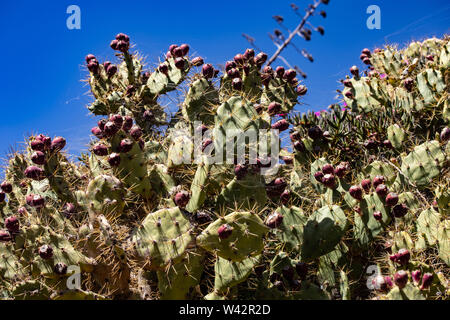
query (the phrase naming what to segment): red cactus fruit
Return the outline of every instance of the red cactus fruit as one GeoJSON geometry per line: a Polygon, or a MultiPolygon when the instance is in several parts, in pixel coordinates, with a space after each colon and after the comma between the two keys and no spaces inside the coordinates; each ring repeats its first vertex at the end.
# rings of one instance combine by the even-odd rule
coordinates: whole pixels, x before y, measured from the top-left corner
{"type": "Polygon", "coordinates": [[[321,139],[323,137],[323,133],[322,129],[318,126],[314,126],[308,129],[308,135],[311,139],[316,140],[321,139]]]}
{"type": "Polygon", "coordinates": [[[8,242],[12,240],[12,236],[11,235],[8,231],[2,230],[0,230],[0,242],[8,242]]]}
{"type": "Polygon", "coordinates": [[[150,122],[154,120],[155,118],[153,113],[149,110],[145,110],[143,114],[143,117],[145,121],[150,122]]]}
{"type": "Polygon", "coordinates": [[[231,236],[233,229],[234,228],[227,224],[222,224],[218,229],[218,234],[219,238],[223,240],[228,238],[231,236]]]}
{"type": "Polygon", "coordinates": [[[349,164],[346,162],[342,162],[338,164],[334,170],[335,175],[339,177],[339,178],[343,178],[346,174],[349,168],[349,164]]]}
{"type": "Polygon", "coordinates": [[[66,264],[62,262],[58,262],[54,267],[54,269],[53,271],[58,275],[65,275],[67,272],[68,268],[66,264]]]}
{"type": "Polygon", "coordinates": [[[43,152],[39,151],[34,151],[36,152],[33,152],[30,158],[33,163],[39,165],[44,165],[46,163],[45,154],[43,152]]]}
{"type": "Polygon", "coordinates": [[[278,212],[274,212],[268,216],[265,222],[266,226],[273,229],[274,228],[278,228],[281,224],[283,220],[284,216],[278,212]]]}
{"type": "Polygon", "coordinates": [[[213,143],[213,140],[208,138],[206,139],[204,139],[202,143],[202,147],[201,148],[202,152],[205,151],[206,148],[213,143]]]}
{"type": "Polygon", "coordinates": [[[385,201],[386,205],[391,207],[394,206],[398,203],[399,198],[397,194],[393,192],[390,192],[386,197],[385,201]]]}
{"type": "Polygon", "coordinates": [[[380,198],[385,198],[388,192],[388,189],[386,185],[382,184],[381,184],[377,186],[375,191],[380,198]]]}
{"type": "Polygon", "coordinates": [[[230,69],[235,68],[237,67],[236,63],[233,61],[227,61],[225,65],[225,70],[227,73],[230,69]]]}
{"type": "Polygon", "coordinates": [[[42,208],[45,204],[45,200],[42,196],[38,195],[30,194],[26,196],[26,203],[30,206],[37,208],[42,208]]]}
{"type": "Polygon", "coordinates": [[[188,192],[186,191],[180,191],[175,194],[174,201],[177,206],[181,208],[184,208],[188,203],[190,199],[190,196],[188,192]]]}
{"type": "Polygon", "coordinates": [[[140,127],[136,125],[134,125],[130,130],[130,134],[133,139],[137,140],[141,137],[143,133],[140,127]]]}
{"type": "Polygon", "coordinates": [[[255,56],[254,59],[254,63],[259,67],[263,65],[266,61],[268,57],[266,53],[262,52],[261,52],[255,56]]]}
{"type": "Polygon", "coordinates": [[[246,61],[252,60],[254,58],[255,54],[254,49],[249,48],[244,52],[243,56],[246,61]]]}
{"type": "Polygon", "coordinates": [[[303,85],[299,85],[296,89],[297,95],[302,96],[306,94],[308,89],[307,88],[307,87],[303,85]]]}
{"type": "Polygon", "coordinates": [[[277,123],[272,124],[271,128],[277,130],[279,130],[281,132],[287,130],[289,127],[289,123],[286,119],[282,119],[276,122],[277,123]]]}
{"type": "Polygon", "coordinates": [[[108,147],[104,144],[100,143],[95,145],[94,145],[92,149],[93,153],[98,156],[104,156],[108,155],[108,147]]]}
{"type": "Polygon", "coordinates": [[[158,69],[159,71],[160,72],[166,75],[167,77],[169,69],[167,64],[166,63],[162,63],[164,64],[159,65],[158,69]]]}
{"type": "Polygon", "coordinates": [[[65,147],[66,143],[66,140],[62,137],[57,137],[53,139],[51,143],[51,149],[53,152],[57,152],[61,150],[65,147]]]}
{"type": "Polygon", "coordinates": [[[87,54],[85,58],[86,62],[87,63],[88,63],[92,60],[96,60],[96,57],[92,54],[88,54],[88,56],[87,54]]]}
{"type": "Polygon", "coordinates": [[[134,142],[130,139],[127,138],[123,139],[122,139],[120,143],[120,147],[119,148],[121,153],[128,153],[133,147],[134,142]]]}
{"type": "Polygon", "coordinates": [[[94,127],[91,129],[91,133],[95,136],[100,139],[103,138],[104,135],[102,129],[101,129],[98,127],[94,127]]]}
{"type": "Polygon", "coordinates": [[[412,271],[411,274],[413,280],[415,284],[418,284],[420,282],[421,278],[421,271],[419,270],[414,270],[416,271],[412,271]]]}
{"type": "Polygon", "coordinates": [[[239,180],[243,179],[246,175],[248,171],[247,166],[239,164],[237,164],[234,169],[235,177],[236,175],[237,180],[239,180]]]}
{"type": "Polygon", "coordinates": [[[440,135],[440,139],[442,142],[446,142],[446,141],[450,140],[450,128],[446,127],[441,131],[440,135]]]}
{"type": "Polygon", "coordinates": [[[234,78],[232,81],[232,86],[234,90],[242,90],[242,88],[243,84],[242,79],[238,78],[234,78]]]}
{"type": "Polygon", "coordinates": [[[11,216],[7,218],[6,217],[4,224],[6,229],[11,233],[16,233],[19,231],[20,225],[19,221],[16,216],[11,216]]]}
{"type": "Polygon", "coordinates": [[[202,57],[196,57],[191,60],[191,64],[194,66],[198,66],[196,67],[203,65],[204,63],[204,61],[202,57]]]}
{"type": "Polygon", "coordinates": [[[71,218],[76,212],[76,208],[74,204],[72,203],[66,203],[63,208],[63,213],[66,218],[71,218]]]}
{"type": "Polygon", "coordinates": [[[32,150],[37,151],[44,151],[45,148],[44,143],[42,140],[34,139],[36,140],[31,141],[30,146],[32,150]]]}
{"type": "Polygon", "coordinates": [[[241,54],[236,54],[234,57],[234,62],[235,60],[236,64],[240,66],[244,64],[245,59],[243,55],[241,54]]]}
{"type": "Polygon", "coordinates": [[[325,174],[322,179],[322,183],[327,187],[331,189],[334,189],[335,187],[335,178],[333,174],[325,174]]]}
{"type": "Polygon", "coordinates": [[[38,251],[41,258],[45,260],[51,259],[53,256],[53,248],[50,246],[45,244],[40,247],[38,251]]]}
{"type": "Polygon", "coordinates": [[[210,64],[204,64],[202,68],[202,73],[204,77],[208,79],[213,77],[214,75],[214,67],[210,64]]]}
{"type": "Polygon", "coordinates": [[[113,136],[120,130],[121,126],[116,125],[113,121],[109,121],[105,124],[103,132],[106,136],[112,137],[113,136]]]}
{"type": "Polygon", "coordinates": [[[375,211],[373,214],[374,219],[378,221],[381,221],[382,219],[382,213],[379,211],[375,211]]]}
{"type": "Polygon", "coordinates": [[[405,287],[408,281],[408,274],[406,271],[403,270],[397,271],[394,276],[394,283],[401,289],[405,287]]]}
{"type": "Polygon", "coordinates": [[[26,168],[24,172],[24,175],[28,178],[39,181],[45,179],[45,174],[44,170],[38,167],[34,166],[30,166],[26,168]]]}
{"type": "Polygon", "coordinates": [[[241,77],[239,70],[236,68],[231,68],[231,69],[227,71],[227,75],[230,79],[239,78],[241,77]]]}
{"type": "Polygon", "coordinates": [[[176,68],[181,69],[179,70],[184,70],[185,68],[185,62],[186,64],[185,60],[181,57],[179,57],[175,59],[175,64],[176,68]]]}
{"type": "Polygon", "coordinates": [[[297,263],[295,266],[296,271],[301,280],[307,279],[306,278],[308,271],[308,266],[306,263],[302,262],[297,262],[297,263]]]}
{"type": "Polygon", "coordinates": [[[108,157],[108,163],[113,167],[117,166],[119,165],[121,161],[120,154],[116,153],[111,153],[108,157]]]}
{"type": "Polygon", "coordinates": [[[13,189],[12,184],[7,181],[3,181],[0,186],[0,188],[4,193],[8,193],[12,192],[13,189]]]}
{"type": "Polygon", "coordinates": [[[295,150],[301,152],[305,151],[305,149],[306,149],[304,144],[301,140],[299,141],[295,141],[293,146],[295,150]]]}
{"type": "Polygon", "coordinates": [[[334,167],[330,164],[326,164],[322,167],[321,171],[325,174],[332,174],[336,173],[334,171],[334,167]]]}
{"type": "Polygon", "coordinates": [[[373,185],[375,189],[378,185],[383,184],[384,184],[386,179],[385,178],[384,176],[378,175],[373,178],[373,185]]]}
{"type": "Polygon", "coordinates": [[[133,118],[129,116],[125,116],[124,119],[122,127],[122,130],[126,131],[124,132],[129,132],[133,125],[133,118]]]}
{"type": "Polygon", "coordinates": [[[322,182],[323,176],[324,178],[324,173],[322,171],[318,171],[314,173],[314,177],[316,181],[321,182],[322,182]]]}
{"type": "Polygon", "coordinates": [[[350,73],[355,77],[359,77],[359,68],[356,66],[352,66],[350,69],[350,73]]]}
{"type": "Polygon", "coordinates": [[[404,217],[407,213],[409,209],[405,204],[398,204],[394,206],[392,211],[395,218],[400,218],[404,217]]]}
{"type": "Polygon", "coordinates": [[[420,287],[420,290],[422,290],[426,289],[430,287],[433,281],[433,274],[429,273],[425,273],[422,278],[422,283],[420,287]]]}
{"type": "Polygon", "coordinates": [[[353,186],[349,188],[349,194],[355,199],[361,201],[362,199],[363,194],[363,190],[358,186],[353,186]]]}
{"type": "Polygon", "coordinates": [[[289,69],[287,70],[286,70],[283,76],[283,80],[284,79],[288,81],[292,81],[295,78],[297,74],[295,70],[293,69],[289,69]]]}
{"type": "Polygon", "coordinates": [[[281,203],[284,205],[287,205],[290,199],[290,192],[289,190],[285,190],[285,192],[284,190],[280,196],[281,203]]]}
{"type": "Polygon", "coordinates": [[[274,116],[274,115],[279,113],[281,109],[281,104],[280,104],[277,102],[271,102],[268,106],[268,112],[270,116],[274,116]]]}

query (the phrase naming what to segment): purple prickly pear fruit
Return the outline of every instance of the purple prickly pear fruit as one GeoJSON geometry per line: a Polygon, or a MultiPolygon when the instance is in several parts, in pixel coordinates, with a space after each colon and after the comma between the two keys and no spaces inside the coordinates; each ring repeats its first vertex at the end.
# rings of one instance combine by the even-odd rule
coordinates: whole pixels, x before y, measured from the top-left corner
{"type": "Polygon", "coordinates": [[[380,198],[385,198],[388,192],[388,189],[386,185],[382,184],[381,184],[377,186],[375,191],[380,198]]]}
{"type": "Polygon", "coordinates": [[[284,189],[287,185],[287,184],[283,178],[276,178],[273,183],[273,184],[276,188],[280,188],[284,189]]]}
{"type": "Polygon", "coordinates": [[[350,73],[355,77],[359,77],[359,68],[356,66],[352,66],[350,69],[350,73]]]}
{"type": "Polygon", "coordinates": [[[362,60],[364,64],[369,65],[371,64],[371,61],[369,57],[367,57],[362,60]]]}
{"type": "Polygon", "coordinates": [[[130,134],[133,139],[137,140],[141,137],[143,133],[140,127],[136,125],[134,125],[130,130],[130,134]]]}
{"type": "Polygon", "coordinates": [[[227,71],[227,76],[232,79],[236,78],[240,78],[241,76],[239,70],[237,68],[233,68],[227,71]]]}
{"type": "Polygon", "coordinates": [[[301,140],[299,141],[295,141],[293,146],[295,150],[301,152],[305,151],[305,149],[306,149],[304,144],[301,140]]]}
{"type": "Polygon", "coordinates": [[[308,271],[308,266],[306,263],[302,262],[297,262],[297,263],[295,266],[296,271],[301,280],[307,279],[306,278],[308,271]]]}
{"type": "Polygon", "coordinates": [[[292,142],[299,141],[301,138],[300,132],[296,131],[295,131],[290,134],[290,138],[292,142]]]}
{"type": "Polygon", "coordinates": [[[149,122],[154,120],[155,119],[154,115],[150,110],[146,110],[143,114],[143,116],[144,120],[149,122]]]}
{"type": "Polygon", "coordinates": [[[331,189],[334,189],[335,187],[335,178],[333,174],[325,174],[322,179],[322,183],[327,187],[331,189]]]}
{"type": "Polygon", "coordinates": [[[16,233],[19,231],[20,227],[19,221],[16,216],[11,216],[7,218],[6,217],[4,224],[6,229],[11,233],[16,233]]]}
{"type": "Polygon", "coordinates": [[[129,36],[123,33],[120,33],[116,35],[115,38],[116,40],[121,41],[129,42],[130,38],[129,40],[129,36]]]}
{"type": "Polygon", "coordinates": [[[295,70],[293,69],[289,69],[287,70],[286,70],[283,76],[283,79],[287,80],[289,82],[293,80],[296,76],[297,74],[295,70]]]}
{"type": "Polygon", "coordinates": [[[4,202],[6,197],[6,194],[4,192],[0,192],[0,203],[4,202]]]}
{"type": "Polygon", "coordinates": [[[71,218],[76,212],[76,208],[74,204],[72,203],[67,203],[64,205],[63,212],[64,216],[67,218],[71,218]]]}
{"type": "Polygon", "coordinates": [[[12,192],[13,186],[12,188],[12,184],[7,181],[3,181],[0,186],[0,188],[4,193],[8,193],[12,192]]]}
{"type": "Polygon", "coordinates": [[[119,165],[121,161],[120,154],[116,153],[111,153],[108,157],[108,163],[113,167],[117,166],[119,165]]]}
{"type": "Polygon", "coordinates": [[[186,191],[180,191],[175,194],[174,199],[175,204],[179,207],[182,208],[186,207],[190,199],[190,196],[188,192],[186,191]]]}
{"type": "Polygon", "coordinates": [[[98,127],[102,132],[104,129],[104,127],[107,121],[106,119],[102,119],[97,122],[98,127]]]}
{"type": "Polygon", "coordinates": [[[45,260],[51,259],[53,256],[53,249],[51,246],[47,245],[43,245],[39,248],[38,252],[40,257],[45,260]]]}
{"type": "Polygon", "coordinates": [[[419,270],[414,270],[416,271],[412,271],[411,274],[413,280],[415,284],[418,284],[420,282],[421,278],[421,271],[419,270]]]}
{"type": "Polygon", "coordinates": [[[392,192],[386,196],[386,197],[385,201],[386,205],[391,207],[396,205],[398,202],[399,198],[397,194],[392,192]]]}
{"type": "Polygon", "coordinates": [[[95,75],[97,75],[99,70],[99,65],[98,61],[94,60],[92,60],[88,63],[87,67],[90,72],[95,75]]]}
{"type": "Polygon", "coordinates": [[[202,152],[213,142],[212,139],[206,138],[208,139],[204,139],[202,143],[202,147],[201,148],[202,152]]]}
{"type": "Polygon", "coordinates": [[[45,175],[44,170],[38,167],[34,166],[30,166],[25,169],[24,174],[27,178],[31,178],[30,179],[39,181],[44,179],[45,177],[45,175]]]}
{"type": "Polygon", "coordinates": [[[246,176],[247,172],[248,171],[246,166],[245,165],[237,164],[234,169],[235,177],[236,175],[237,180],[241,180],[242,179],[246,176]]]}
{"type": "Polygon", "coordinates": [[[182,53],[183,56],[187,55],[190,49],[189,45],[187,44],[182,44],[179,48],[181,49],[182,53]]]}
{"type": "Polygon", "coordinates": [[[289,123],[286,119],[282,119],[276,122],[277,123],[272,124],[271,128],[277,130],[279,130],[281,132],[287,130],[289,127],[289,123]]]}
{"type": "Polygon", "coordinates": [[[430,287],[433,281],[433,274],[429,273],[425,273],[422,278],[422,283],[420,287],[420,290],[422,290],[426,289],[430,287]]]}
{"type": "Polygon", "coordinates": [[[389,289],[393,287],[394,285],[392,278],[390,276],[386,276],[384,277],[385,279],[386,284],[389,289]]]}
{"type": "Polygon", "coordinates": [[[100,143],[95,145],[94,145],[92,149],[93,153],[98,156],[104,156],[108,155],[108,147],[104,144],[100,143]]]}
{"type": "Polygon", "coordinates": [[[381,221],[382,219],[382,213],[379,211],[375,211],[373,214],[374,219],[378,221],[381,221]]]}
{"type": "Polygon", "coordinates": [[[413,88],[414,82],[415,81],[411,78],[408,78],[403,81],[403,85],[408,92],[411,92],[413,88]]]}
{"type": "Polygon", "coordinates": [[[360,60],[365,60],[363,59],[367,58],[367,55],[363,54],[360,55],[360,60]]]}
{"type": "Polygon", "coordinates": [[[113,136],[119,131],[120,127],[121,126],[117,126],[113,121],[109,121],[105,124],[103,132],[105,135],[110,137],[113,136]]]}
{"type": "Polygon", "coordinates": [[[175,44],[171,44],[173,45],[170,45],[168,50],[173,56],[174,54],[174,52],[173,51],[179,46],[175,44]]]}
{"type": "Polygon", "coordinates": [[[267,87],[270,83],[271,78],[272,80],[272,75],[265,73],[261,73],[260,76],[262,84],[267,87]]]}
{"type": "Polygon", "coordinates": [[[306,94],[307,92],[307,87],[303,85],[299,85],[296,89],[297,95],[302,96],[306,94]]]}
{"type": "Polygon", "coordinates": [[[233,61],[227,61],[225,65],[225,71],[227,72],[233,68],[236,68],[237,66],[235,62],[233,61]]]}
{"type": "Polygon", "coordinates": [[[283,160],[286,165],[294,164],[293,163],[293,158],[291,157],[283,156],[279,157],[283,160]]]}
{"type": "Polygon", "coordinates": [[[222,224],[218,229],[218,234],[219,238],[223,240],[228,238],[231,236],[233,229],[234,228],[227,224],[222,224]]]}
{"type": "Polygon", "coordinates": [[[115,39],[110,42],[110,47],[114,50],[118,50],[118,45],[119,41],[115,39]]]}
{"type": "Polygon", "coordinates": [[[20,216],[24,216],[27,212],[26,208],[24,207],[20,207],[18,210],[18,212],[20,216]]]}
{"type": "Polygon", "coordinates": [[[242,66],[244,63],[245,59],[243,55],[241,54],[237,54],[234,56],[234,60],[235,62],[238,66],[242,66]]]}
{"type": "Polygon", "coordinates": [[[395,218],[399,218],[403,217],[407,214],[408,210],[408,207],[404,204],[398,204],[394,206],[392,211],[395,218]]]}
{"type": "Polygon", "coordinates": [[[167,77],[169,70],[168,65],[166,63],[162,63],[164,64],[159,65],[158,69],[159,71],[160,72],[166,75],[167,77]]]}
{"type": "Polygon", "coordinates": [[[332,174],[336,173],[334,171],[334,167],[330,164],[326,164],[322,167],[321,171],[325,174],[332,174]]]}
{"type": "Polygon", "coordinates": [[[446,142],[446,141],[450,140],[450,128],[446,127],[441,131],[440,136],[440,138],[442,142],[446,142]]]}
{"type": "Polygon", "coordinates": [[[109,61],[107,61],[103,63],[104,69],[107,70],[107,69],[112,63],[109,61]]]}
{"type": "Polygon", "coordinates": [[[349,188],[349,192],[352,197],[357,200],[361,201],[362,199],[363,194],[363,190],[358,186],[353,186],[349,188]]]}
{"type": "Polygon", "coordinates": [[[68,267],[67,266],[65,263],[61,262],[58,262],[54,267],[54,272],[58,275],[65,275],[67,272],[68,267]]]}
{"type": "Polygon", "coordinates": [[[257,113],[260,114],[261,114],[263,110],[263,106],[260,104],[254,104],[254,108],[257,113]]]}
{"type": "Polygon", "coordinates": [[[362,54],[367,55],[365,56],[371,57],[371,52],[368,48],[364,48],[362,51],[362,54]]]}
{"type": "Polygon", "coordinates": [[[384,178],[386,177],[378,175],[373,178],[373,184],[374,188],[377,188],[380,184],[384,184],[386,179],[384,178]]]}
{"type": "Polygon", "coordinates": [[[321,182],[322,182],[323,176],[324,178],[324,173],[322,171],[318,171],[314,173],[314,177],[316,181],[321,182]]]}
{"type": "Polygon", "coordinates": [[[406,285],[408,281],[408,275],[406,271],[402,270],[399,271],[394,274],[394,283],[401,289],[403,289],[406,285]]]}
{"type": "Polygon", "coordinates": [[[389,277],[385,277],[381,275],[377,275],[372,281],[372,284],[375,288],[376,289],[383,292],[388,292],[392,286],[392,282],[389,277]]]}
{"type": "Polygon", "coordinates": [[[98,127],[94,127],[91,129],[91,133],[95,136],[100,139],[103,138],[104,134],[103,136],[103,131],[98,127]]]}
{"type": "Polygon", "coordinates": [[[255,55],[254,49],[248,48],[247,48],[243,55],[244,59],[248,61],[253,59],[255,55]]]}
{"type": "Polygon", "coordinates": [[[87,64],[92,60],[96,60],[96,58],[93,54],[90,54],[86,55],[85,59],[87,64]]]}
{"type": "Polygon", "coordinates": [[[43,141],[35,139],[36,140],[31,141],[30,145],[32,150],[37,151],[44,151],[45,147],[43,141]]]}
{"type": "Polygon", "coordinates": [[[283,78],[283,77],[285,73],[286,72],[284,67],[280,66],[279,65],[276,69],[276,73],[277,77],[282,78],[283,78]]]}
{"type": "Polygon", "coordinates": [[[353,93],[350,91],[346,91],[344,95],[349,99],[353,99],[354,97],[353,93]]]}
{"type": "Polygon", "coordinates": [[[391,141],[387,139],[383,141],[383,146],[389,149],[393,149],[391,148],[393,147],[391,141]]]}
{"type": "Polygon", "coordinates": [[[32,153],[31,157],[31,161],[35,164],[40,165],[44,165],[46,163],[45,154],[43,152],[39,151],[36,151],[32,153]]]}
{"type": "Polygon", "coordinates": [[[42,196],[38,195],[30,194],[26,196],[26,203],[30,206],[37,208],[40,208],[44,206],[45,204],[45,200],[42,196]]]}
{"type": "Polygon", "coordinates": [[[210,64],[204,64],[202,68],[202,73],[204,77],[208,79],[213,77],[214,75],[214,67],[210,64]]]}
{"type": "Polygon", "coordinates": [[[277,102],[271,102],[268,106],[268,113],[270,116],[274,116],[274,115],[279,113],[281,109],[281,104],[280,104],[277,102]]]}
{"type": "Polygon", "coordinates": [[[175,59],[175,64],[176,68],[181,69],[179,70],[184,70],[185,68],[185,60],[181,57],[179,57],[175,59]]]}
{"type": "Polygon", "coordinates": [[[434,56],[432,55],[427,55],[426,58],[428,61],[432,61],[433,63],[434,59],[434,56]]]}
{"type": "Polygon", "coordinates": [[[353,85],[350,79],[345,79],[343,82],[344,86],[348,88],[352,88],[353,86],[353,85]]]}
{"type": "Polygon", "coordinates": [[[8,242],[12,240],[11,234],[7,231],[4,230],[0,230],[0,242],[8,242]]]}
{"type": "Polygon", "coordinates": [[[408,264],[408,263],[410,259],[410,252],[406,249],[400,249],[397,253],[396,262],[400,264],[400,265],[404,265],[408,264]]]}
{"type": "Polygon", "coordinates": [[[204,61],[202,57],[196,57],[191,60],[191,64],[194,66],[198,66],[196,67],[203,65],[204,63],[204,61]]]}
{"type": "Polygon", "coordinates": [[[272,74],[273,72],[273,70],[271,66],[268,66],[264,67],[262,72],[265,73],[272,74]]]}
{"type": "Polygon", "coordinates": [[[66,140],[62,137],[57,137],[53,139],[51,143],[51,149],[53,152],[57,152],[61,150],[65,147],[66,143],[66,140]]]}
{"type": "Polygon", "coordinates": [[[183,49],[182,51],[181,47],[178,47],[174,48],[172,51],[171,49],[171,53],[174,57],[178,58],[176,57],[182,57],[183,55],[183,49]]]}
{"type": "Polygon", "coordinates": [[[133,125],[133,118],[129,116],[125,116],[124,119],[123,125],[122,126],[122,130],[126,131],[124,132],[129,132],[133,125]]]}
{"type": "Polygon", "coordinates": [[[241,90],[242,88],[242,79],[238,78],[234,78],[232,81],[232,86],[234,90],[241,90]]]}
{"type": "Polygon", "coordinates": [[[341,163],[337,165],[334,171],[334,172],[339,178],[343,178],[346,174],[349,166],[347,162],[341,162],[341,163]]]}
{"type": "Polygon", "coordinates": [[[290,192],[289,190],[285,190],[280,196],[281,203],[284,205],[287,205],[290,199],[290,192]]]}
{"type": "Polygon", "coordinates": [[[263,65],[266,61],[268,57],[266,53],[262,52],[258,54],[254,57],[254,63],[259,67],[263,65]]]}
{"type": "Polygon", "coordinates": [[[130,139],[126,138],[122,140],[121,140],[119,148],[121,153],[128,153],[132,149],[134,142],[130,139]]]}
{"type": "Polygon", "coordinates": [[[268,216],[265,222],[266,226],[273,229],[274,228],[278,228],[281,224],[283,220],[283,215],[277,212],[274,212],[268,216]]]}
{"type": "Polygon", "coordinates": [[[295,271],[293,267],[291,266],[285,266],[282,270],[282,274],[285,279],[289,281],[293,280],[295,271]]]}
{"type": "Polygon", "coordinates": [[[112,65],[108,65],[108,67],[106,69],[106,73],[109,78],[113,77],[116,74],[117,70],[118,70],[116,65],[110,64],[112,65]]]}
{"type": "Polygon", "coordinates": [[[308,135],[311,139],[316,140],[321,139],[323,137],[323,133],[322,129],[318,126],[314,126],[308,129],[308,135]]]}
{"type": "Polygon", "coordinates": [[[281,281],[276,281],[273,283],[274,287],[275,287],[280,291],[284,291],[284,283],[281,281]]]}

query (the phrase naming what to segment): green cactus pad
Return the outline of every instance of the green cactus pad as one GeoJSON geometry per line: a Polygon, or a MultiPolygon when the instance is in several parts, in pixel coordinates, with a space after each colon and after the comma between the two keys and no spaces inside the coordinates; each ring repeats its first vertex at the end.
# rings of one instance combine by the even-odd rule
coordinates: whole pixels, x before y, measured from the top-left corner
{"type": "Polygon", "coordinates": [[[188,122],[194,123],[194,121],[200,121],[206,125],[212,124],[214,120],[213,113],[214,106],[218,104],[219,96],[218,92],[210,81],[204,78],[196,80],[191,84],[183,105],[182,112],[184,119],[188,122]]]}
{"type": "Polygon", "coordinates": [[[387,296],[389,300],[425,300],[425,297],[424,297],[419,289],[411,283],[408,283],[404,288],[400,289],[399,287],[395,287],[389,292],[387,296]]]}
{"type": "Polygon", "coordinates": [[[215,264],[215,274],[214,287],[217,292],[222,292],[226,293],[228,289],[246,280],[252,271],[254,266],[259,262],[260,256],[255,257],[251,257],[238,262],[233,262],[223,258],[218,257],[215,264]]]}
{"type": "Polygon", "coordinates": [[[105,175],[100,175],[91,180],[86,191],[86,198],[89,212],[95,215],[102,214],[107,215],[111,214],[119,216],[122,212],[125,205],[124,200],[125,192],[124,194],[123,184],[116,177],[105,175]]]}
{"type": "Polygon", "coordinates": [[[429,208],[423,211],[422,211],[418,218],[416,222],[417,232],[424,235],[430,245],[434,245],[436,243],[438,232],[440,221],[440,214],[432,208],[429,208]]]}
{"type": "Polygon", "coordinates": [[[256,256],[260,254],[264,246],[263,236],[268,232],[268,228],[264,225],[262,220],[255,214],[248,212],[234,212],[222,218],[220,218],[208,226],[197,238],[197,244],[208,251],[215,253],[222,258],[237,262],[241,261],[251,256],[256,256]],[[223,224],[227,224],[233,228],[232,234],[226,239],[220,239],[218,235],[218,230],[223,224]]]}
{"type": "Polygon", "coordinates": [[[303,210],[297,207],[293,206],[289,208],[284,206],[282,206],[275,211],[283,215],[283,220],[280,226],[275,231],[277,235],[281,242],[285,245],[288,250],[294,250],[299,252],[301,250],[301,246],[303,239],[303,229],[308,219],[303,210]]]}
{"type": "Polygon", "coordinates": [[[142,257],[150,259],[150,267],[156,269],[161,268],[170,263],[176,263],[182,260],[186,253],[186,250],[191,246],[194,239],[193,232],[193,227],[187,217],[181,211],[178,207],[162,209],[147,215],[139,229],[133,233],[132,240],[135,245],[137,253],[142,257]]]}
{"type": "Polygon", "coordinates": [[[387,128],[387,132],[388,138],[394,148],[399,149],[403,146],[404,138],[405,138],[405,134],[404,130],[401,129],[399,125],[395,124],[392,125],[387,128]]]}
{"type": "Polygon", "coordinates": [[[304,227],[302,248],[301,253],[302,260],[308,261],[314,259],[332,251],[339,242],[344,234],[348,224],[348,221],[344,213],[340,207],[336,205],[325,206],[316,211],[309,217],[307,222],[304,227]]]}

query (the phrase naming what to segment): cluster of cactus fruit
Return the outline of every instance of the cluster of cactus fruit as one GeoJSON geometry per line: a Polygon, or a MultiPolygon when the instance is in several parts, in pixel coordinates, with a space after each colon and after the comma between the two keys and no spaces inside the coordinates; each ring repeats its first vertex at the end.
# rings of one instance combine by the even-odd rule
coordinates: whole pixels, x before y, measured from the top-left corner
{"type": "Polygon", "coordinates": [[[189,45],[172,45],[159,64],[149,70],[139,54],[130,52],[130,38],[120,33],[110,44],[120,62],[100,62],[93,54],[85,57],[94,101],[87,108],[100,119],[91,132],[95,137],[76,163],[66,155],[64,137],[31,136],[24,151],[11,155],[0,191],[0,219],[4,226],[0,233],[0,285],[4,299],[448,299],[450,270],[449,120],[450,44],[448,38],[414,42],[402,51],[392,47],[362,51],[361,59],[369,68],[361,74],[356,66],[350,69],[351,76],[343,80],[342,104],[331,105],[328,110],[297,115],[292,111],[307,90],[297,79],[295,71],[264,66],[268,55],[248,49],[227,62],[223,70],[219,70],[199,57],[189,57],[189,45]],[[229,130],[288,129],[293,148],[282,145],[275,167],[263,174],[264,159],[211,163],[205,160],[208,150],[224,147],[222,137],[229,130]],[[201,142],[200,161],[183,161],[184,150],[194,155],[193,133],[212,131],[201,142]],[[186,95],[173,115],[162,107],[162,100],[170,98],[178,90],[186,95]],[[79,276],[79,286],[71,287],[67,283],[79,276]]]}

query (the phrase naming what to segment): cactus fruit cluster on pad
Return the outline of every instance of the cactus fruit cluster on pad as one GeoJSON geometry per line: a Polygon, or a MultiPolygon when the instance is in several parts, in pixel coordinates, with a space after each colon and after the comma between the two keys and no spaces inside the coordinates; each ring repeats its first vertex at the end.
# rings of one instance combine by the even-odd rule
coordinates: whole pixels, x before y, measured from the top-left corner
{"type": "MultiPolygon", "coordinates": [[[[91,53],[85,57],[93,99],[88,108],[98,119],[88,151],[74,161],[65,153],[66,139],[42,134],[30,137],[24,150],[11,155],[0,188],[0,287],[4,299],[448,299],[450,270],[450,169],[450,113],[449,86],[450,44],[448,38],[414,42],[402,50],[389,46],[376,50],[363,49],[361,59],[368,69],[363,71],[354,65],[338,91],[342,101],[321,112],[296,114],[292,111],[307,90],[298,80],[294,70],[266,65],[267,54],[250,49],[238,54],[220,70],[198,57],[191,57],[189,44],[171,45],[161,62],[150,68],[137,53],[130,52],[130,37],[121,33],[109,44],[116,53],[118,62],[102,61],[91,53]],[[229,132],[253,130],[262,141],[271,128],[291,139],[292,149],[279,141],[270,145],[266,156],[238,158],[238,151],[231,149],[231,161],[207,161],[227,146],[229,132]],[[163,107],[164,101],[183,91],[184,98],[173,115],[163,107]],[[78,286],[70,286],[74,277],[79,277],[78,286]],[[267,159],[274,156],[276,161],[268,164],[267,159]]],[[[253,143],[243,139],[238,145],[250,150],[253,143]]]]}

